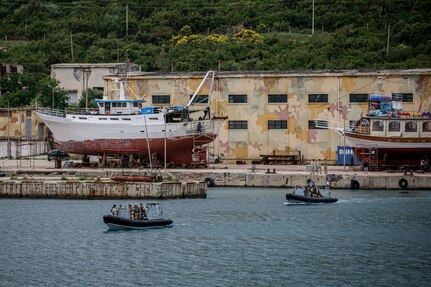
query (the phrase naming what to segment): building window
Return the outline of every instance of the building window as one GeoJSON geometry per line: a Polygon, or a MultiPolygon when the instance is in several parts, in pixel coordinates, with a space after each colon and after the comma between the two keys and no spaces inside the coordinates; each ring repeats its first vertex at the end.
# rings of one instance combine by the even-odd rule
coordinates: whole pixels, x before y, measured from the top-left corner
{"type": "Polygon", "coordinates": [[[248,127],[247,121],[229,121],[229,129],[247,129],[248,127]]]}
{"type": "Polygon", "coordinates": [[[308,94],[308,102],[311,103],[317,103],[328,102],[328,94],[308,94]]]}
{"type": "Polygon", "coordinates": [[[406,122],[405,127],[405,131],[408,132],[417,132],[417,123],[412,121],[408,121],[410,122],[406,122]]]}
{"type": "Polygon", "coordinates": [[[369,95],[367,94],[349,94],[349,100],[352,104],[353,103],[368,102],[369,95]]]}
{"type": "Polygon", "coordinates": [[[287,120],[268,120],[268,129],[287,129],[287,120]]]}
{"type": "Polygon", "coordinates": [[[170,95],[153,95],[152,98],[152,103],[155,104],[170,104],[170,95]]]}
{"type": "MultiPolygon", "coordinates": [[[[209,96],[207,95],[196,95],[196,96],[193,103],[200,104],[208,103],[208,100],[209,96]]],[[[190,95],[190,99],[194,98],[193,97],[193,95],[190,95]]]]}
{"type": "Polygon", "coordinates": [[[403,102],[413,103],[413,93],[392,93],[392,100],[396,101],[400,101],[401,100],[403,102]]]}
{"type": "Polygon", "coordinates": [[[314,120],[310,120],[309,122],[308,120],[308,128],[311,129],[327,129],[328,125],[328,123],[327,121],[317,120],[319,121],[314,120]]]}
{"type": "Polygon", "coordinates": [[[383,121],[373,121],[372,126],[372,131],[383,131],[384,129],[384,125],[383,121]]]}
{"type": "Polygon", "coordinates": [[[393,121],[389,123],[388,127],[388,131],[391,132],[399,132],[400,130],[400,123],[396,121],[393,121]]]}
{"type": "Polygon", "coordinates": [[[287,94],[268,94],[268,103],[286,103],[288,102],[288,98],[287,94]]]}
{"type": "Polygon", "coordinates": [[[247,103],[247,95],[228,95],[228,102],[231,103],[247,103]]]}

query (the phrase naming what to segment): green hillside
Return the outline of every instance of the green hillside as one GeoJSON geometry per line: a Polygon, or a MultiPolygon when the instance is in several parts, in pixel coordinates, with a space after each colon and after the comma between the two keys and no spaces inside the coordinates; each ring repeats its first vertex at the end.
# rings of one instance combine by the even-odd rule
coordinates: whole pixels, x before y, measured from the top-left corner
{"type": "Polygon", "coordinates": [[[89,0],[82,1],[2,0],[0,7],[0,63],[21,63],[27,72],[47,73],[51,64],[58,63],[81,62],[92,63],[129,61],[141,65],[143,71],[164,71],[249,70],[351,69],[419,68],[431,67],[431,0],[314,0],[314,34],[312,28],[313,0],[164,0],[131,0],[127,1],[89,0]]]}
{"type": "Polygon", "coordinates": [[[40,71],[54,63],[71,62],[114,62],[127,60],[140,64],[145,71],[189,71],[215,69],[228,70],[316,69],[380,68],[407,68],[430,67],[431,43],[431,0],[356,0],[347,1],[315,0],[315,29],[312,37],[312,0],[303,1],[209,0],[177,0],[117,1],[99,0],[76,1],[6,0],[1,2],[0,15],[1,22],[0,29],[1,45],[8,48],[0,53],[1,62],[19,63],[40,71]],[[259,41],[243,37],[234,36],[243,29],[250,29],[262,36],[259,41]],[[178,35],[191,36],[181,42],[171,40],[178,35]]]}

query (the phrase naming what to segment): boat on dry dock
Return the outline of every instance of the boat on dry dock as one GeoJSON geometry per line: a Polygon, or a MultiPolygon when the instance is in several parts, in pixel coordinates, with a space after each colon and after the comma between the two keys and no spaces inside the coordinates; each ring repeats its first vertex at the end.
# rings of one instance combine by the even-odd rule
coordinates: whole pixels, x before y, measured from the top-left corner
{"type": "Polygon", "coordinates": [[[123,82],[121,83],[119,100],[111,100],[107,99],[97,100],[98,110],[93,111],[87,110],[83,112],[65,111],[60,111],[44,108],[38,108],[35,114],[48,126],[60,148],[70,153],[85,155],[130,155],[147,158],[152,163],[165,161],[175,163],[193,163],[193,150],[212,142],[217,136],[225,117],[218,117],[210,113],[211,95],[215,72],[209,71],[186,106],[143,106],[146,100],[125,100],[123,82]],[[207,105],[195,105],[199,92],[206,81],[210,81],[209,95],[206,99],[207,105]]]}
{"type": "Polygon", "coordinates": [[[402,107],[403,97],[395,94],[371,94],[369,97],[369,109],[367,115],[361,117],[351,128],[345,129],[342,133],[346,137],[346,141],[353,147],[357,156],[364,161],[374,151],[376,159],[379,164],[418,164],[422,158],[426,158],[426,154],[431,154],[431,116],[429,111],[403,111],[402,107]],[[365,148],[366,152],[362,152],[365,148]]]}

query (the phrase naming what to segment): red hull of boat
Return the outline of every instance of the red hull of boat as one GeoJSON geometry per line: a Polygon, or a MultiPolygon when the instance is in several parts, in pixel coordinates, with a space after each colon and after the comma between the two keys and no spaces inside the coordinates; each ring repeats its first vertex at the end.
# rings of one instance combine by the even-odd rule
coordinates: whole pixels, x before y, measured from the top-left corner
{"type": "MultiPolygon", "coordinates": [[[[164,159],[165,138],[153,139],[149,139],[148,143],[145,137],[144,139],[104,139],[83,141],[79,142],[75,141],[59,142],[60,148],[70,153],[75,153],[89,155],[120,154],[129,155],[131,154],[143,156],[148,156],[148,144],[150,147],[150,153],[152,154],[156,153],[158,159],[164,159]]],[[[213,141],[216,135],[203,135],[198,137],[176,138],[172,139],[172,138],[166,140],[166,161],[171,162],[192,163],[192,152],[194,148],[200,145],[207,144],[213,141]]]]}

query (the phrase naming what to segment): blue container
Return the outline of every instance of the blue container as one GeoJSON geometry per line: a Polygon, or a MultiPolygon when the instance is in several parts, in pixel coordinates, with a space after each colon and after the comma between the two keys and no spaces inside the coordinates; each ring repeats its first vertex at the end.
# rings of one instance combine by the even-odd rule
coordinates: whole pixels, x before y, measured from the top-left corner
{"type": "Polygon", "coordinates": [[[337,153],[338,159],[337,164],[340,165],[344,165],[344,150],[345,152],[345,165],[348,166],[351,164],[351,160],[353,157],[353,161],[354,165],[356,165],[360,164],[360,161],[354,153],[352,147],[348,146],[338,146],[337,149],[337,153]]]}

